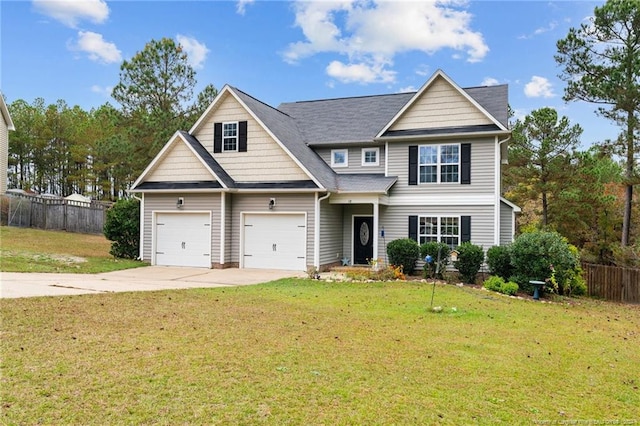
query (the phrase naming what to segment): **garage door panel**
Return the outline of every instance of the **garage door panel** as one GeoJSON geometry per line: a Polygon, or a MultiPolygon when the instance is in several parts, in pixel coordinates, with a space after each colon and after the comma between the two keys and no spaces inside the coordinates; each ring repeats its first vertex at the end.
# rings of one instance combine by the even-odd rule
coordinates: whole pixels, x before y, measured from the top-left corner
{"type": "Polygon", "coordinates": [[[210,215],[206,213],[163,213],[156,216],[156,265],[173,266],[211,267],[211,236],[210,215]]]}
{"type": "Polygon", "coordinates": [[[304,214],[246,214],[244,220],[245,225],[244,232],[244,268],[264,268],[294,270],[306,270],[306,218],[304,214]]]}

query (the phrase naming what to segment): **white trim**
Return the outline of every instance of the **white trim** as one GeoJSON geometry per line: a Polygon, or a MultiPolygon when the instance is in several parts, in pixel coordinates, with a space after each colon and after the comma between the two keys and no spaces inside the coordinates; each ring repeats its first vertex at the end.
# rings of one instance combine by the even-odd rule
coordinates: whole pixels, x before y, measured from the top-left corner
{"type": "Polygon", "coordinates": [[[220,246],[219,250],[220,252],[219,261],[220,265],[225,264],[225,260],[226,252],[225,254],[226,238],[226,193],[222,192],[220,194],[221,198],[220,209],[220,235],[219,242],[220,246]]]}
{"type": "Polygon", "coordinates": [[[349,151],[349,150],[345,148],[346,149],[332,149],[331,152],[331,167],[334,168],[344,168],[348,167],[349,163],[348,157],[349,151]],[[336,163],[335,160],[335,154],[339,154],[337,153],[343,153],[344,155],[344,163],[336,163]]]}
{"type": "Polygon", "coordinates": [[[315,207],[314,234],[314,262],[313,264],[315,268],[320,268],[320,236],[321,228],[320,223],[321,213],[321,202],[325,200],[331,196],[331,193],[326,193],[324,196],[320,197],[318,192],[316,192],[315,197],[315,207]]]}
{"type": "Polygon", "coordinates": [[[366,193],[347,193],[339,194],[333,193],[330,200],[330,204],[374,204],[389,205],[389,197],[385,195],[378,195],[368,192],[366,193]]]}
{"type": "Polygon", "coordinates": [[[446,81],[457,91],[469,101],[492,122],[498,126],[502,131],[508,131],[508,129],[494,117],[467,93],[450,78],[439,68],[422,87],[414,95],[403,107],[381,130],[376,137],[377,138],[381,137],[410,107],[414,104],[433,83],[438,77],[442,77],[446,81]]]}
{"type": "MultiPolygon", "coordinates": [[[[140,199],[140,230],[139,253],[139,259],[144,261],[144,240],[145,218],[145,194],[142,194],[142,196],[140,199]]],[[[152,233],[153,235],[153,228],[152,233]]]]}
{"type": "Polygon", "coordinates": [[[222,130],[221,139],[221,153],[231,152],[235,153],[239,152],[239,121],[227,121],[221,123],[222,130]],[[225,125],[230,125],[235,123],[235,129],[236,133],[234,137],[229,136],[225,137],[225,125]],[[230,150],[225,149],[225,138],[229,139],[234,138],[235,140],[235,149],[228,149],[230,150]]]}
{"type": "MultiPolygon", "coordinates": [[[[420,218],[432,217],[437,218],[436,230],[436,234],[437,242],[441,242],[443,236],[441,233],[441,219],[445,218],[447,219],[452,218],[456,218],[458,222],[458,234],[457,236],[458,240],[458,244],[453,247],[453,249],[461,244],[461,236],[462,230],[461,215],[432,214],[418,214],[417,233],[416,235],[418,244],[423,245],[420,242],[421,235],[427,236],[427,234],[420,234],[420,218]]],[[[444,237],[448,237],[448,235],[444,235],[444,237]]]]}
{"type": "Polygon", "coordinates": [[[208,242],[209,252],[209,269],[211,269],[212,259],[213,258],[212,241],[213,236],[211,231],[212,213],[210,210],[188,210],[184,211],[168,210],[152,210],[151,213],[152,220],[151,237],[151,260],[150,258],[151,265],[157,265],[156,253],[157,237],[156,233],[157,217],[158,214],[173,214],[177,215],[200,214],[207,214],[209,217],[210,231],[208,236],[209,244],[208,242]]]}
{"type": "Polygon", "coordinates": [[[212,176],[223,188],[228,188],[225,184],[206,163],[187,141],[184,138],[182,134],[178,131],[176,131],[160,151],[149,164],[132,185],[132,189],[129,191],[136,192],[143,192],[141,191],[136,191],[136,186],[143,182],[145,177],[164,159],[169,149],[177,140],[181,140],[188,148],[212,176]]]}
{"type": "Polygon", "coordinates": [[[515,204],[511,202],[505,198],[504,197],[500,197],[500,201],[508,205],[509,206],[513,209],[515,213],[519,213],[521,212],[521,208],[515,204]]]}
{"type": "Polygon", "coordinates": [[[379,166],[380,160],[380,148],[378,147],[370,147],[366,148],[362,148],[361,151],[361,166],[364,167],[368,167],[379,166]],[[366,162],[366,153],[368,152],[375,152],[376,160],[375,162],[366,162]]]}
{"type": "Polygon", "coordinates": [[[7,130],[10,131],[15,131],[15,127],[9,112],[8,107],[5,102],[4,98],[1,92],[0,93],[0,113],[4,118],[4,120],[7,126],[7,130]]]}
{"type": "Polygon", "coordinates": [[[385,173],[384,171],[385,176],[389,176],[389,171],[388,167],[389,163],[389,142],[387,141],[385,141],[385,173]]]}
{"type": "Polygon", "coordinates": [[[493,194],[484,195],[452,194],[418,194],[414,195],[398,195],[389,198],[389,206],[413,206],[417,205],[434,206],[494,206],[495,203],[493,194]]]}
{"type": "Polygon", "coordinates": [[[495,198],[494,229],[494,245],[500,245],[500,223],[501,215],[500,202],[501,184],[500,161],[500,145],[498,142],[498,138],[496,135],[495,139],[494,152],[494,183],[495,187],[494,190],[495,198]]]}
{"type": "Polygon", "coordinates": [[[372,206],[373,214],[373,229],[370,231],[373,232],[373,249],[372,258],[376,260],[374,268],[375,270],[379,270],[383,265],[379,262],[376,261],[379,259],[378,249],[379,241],[379,204],[374,202],[372,206]]]}
{"type": "Polygon", "coordinates": [[[273,216],[294,215],[304,215],[304,220],[306,232],[304,238],[304,247],[305,265],[307,265],[308,257],[307,251],[308,249],[307,245],[308,241],[308,216],[307,212],[293,211],[274,212],[270,211],[240,211],[240,224],[239,257],[239,263],[238,261],[239,268],[244,268],[244,249],[245,227],[245,219],[246,215],[269,215],[273,216]]]}

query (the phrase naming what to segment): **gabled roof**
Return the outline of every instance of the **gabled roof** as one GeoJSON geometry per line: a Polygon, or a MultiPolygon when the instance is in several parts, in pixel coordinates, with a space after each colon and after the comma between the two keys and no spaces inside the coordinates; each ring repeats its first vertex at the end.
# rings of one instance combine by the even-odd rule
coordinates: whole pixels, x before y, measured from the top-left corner
{"type": "Polygon", "coordinates": [[[0,93],[0,113],[4,119],[4,120],[7,125],[8,130],[14,131],[15,127],[10,115],[9,112],[8,108],[6,104],[3,96],[1,92],[0,93]]]}
{"type": "Polygon", "coordinates": [[[386,194],[391,187],[396,183],[398,177],[390,177],[383,174],[337,174],[338,188],[338,193],[373,193],[386,194]]]}
{"type": "MultiPolygon", "coordinates": [[[[214,179],[219,182],[219,186],[226,188],[233,186],[233,180],[196,138],[183,131],[177,131],[156,156],[133,184],[131,190],[143,189],[144,180],[147,176],[165,156],[169,149],[176,143],[185,143],[203,165],[211,174],[214,179]]],[[[149,187],[150,183],[146,183],[146,187],[149,187]]]]}

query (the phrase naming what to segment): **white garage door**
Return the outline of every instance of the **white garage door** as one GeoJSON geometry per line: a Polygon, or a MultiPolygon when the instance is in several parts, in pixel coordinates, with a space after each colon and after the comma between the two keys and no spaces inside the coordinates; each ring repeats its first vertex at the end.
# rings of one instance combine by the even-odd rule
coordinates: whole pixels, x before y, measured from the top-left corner
{"type": "Polygon", "coordinates": [[[254,268],[277,269],[306,271],[306,216],[302,214],[245,214],[244,219],[243,256],[245,268],[254,268]]]}
{"type": "Polygon", "coordinates": [[[188,213],[157,213],[156,218],[155,234],[156,238],[155,264],[167,266],[211,267],[211,232],[210,215],[206,213],[188,213]]]}

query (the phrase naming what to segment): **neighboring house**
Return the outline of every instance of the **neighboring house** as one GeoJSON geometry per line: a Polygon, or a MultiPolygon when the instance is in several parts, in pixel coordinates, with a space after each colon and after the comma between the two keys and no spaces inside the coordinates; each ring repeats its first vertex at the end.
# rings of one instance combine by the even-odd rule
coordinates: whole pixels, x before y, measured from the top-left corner
{"type": "Polygon", "coordinates": [[[437,71],[418,92],[287,103],[274,108],[227,84],[189,132],[177,131],[133,185],[131,192],[141,194],[141,259],[160,265],[288,269],[301,271],[313,266],[323,269],[345,262],[365,265],[373,259],[386,260],[386,244],[394,239],[410,237],[421,243],[440,239],[454,247],[467,240],[487,248],[512,241],[518,207],[500,197],[500,171],[509,138],[507,85],[462,89],[441,71],[437,71]]]}
{"type": "Polygon", "coordinates": [[[8,166],[9,140],[9,136],[8,132],[15,130],[15,128],[11,118],[6,104],[4,98],[0,92],[0,194],[4,194],[7,192],[8,166]]]}

